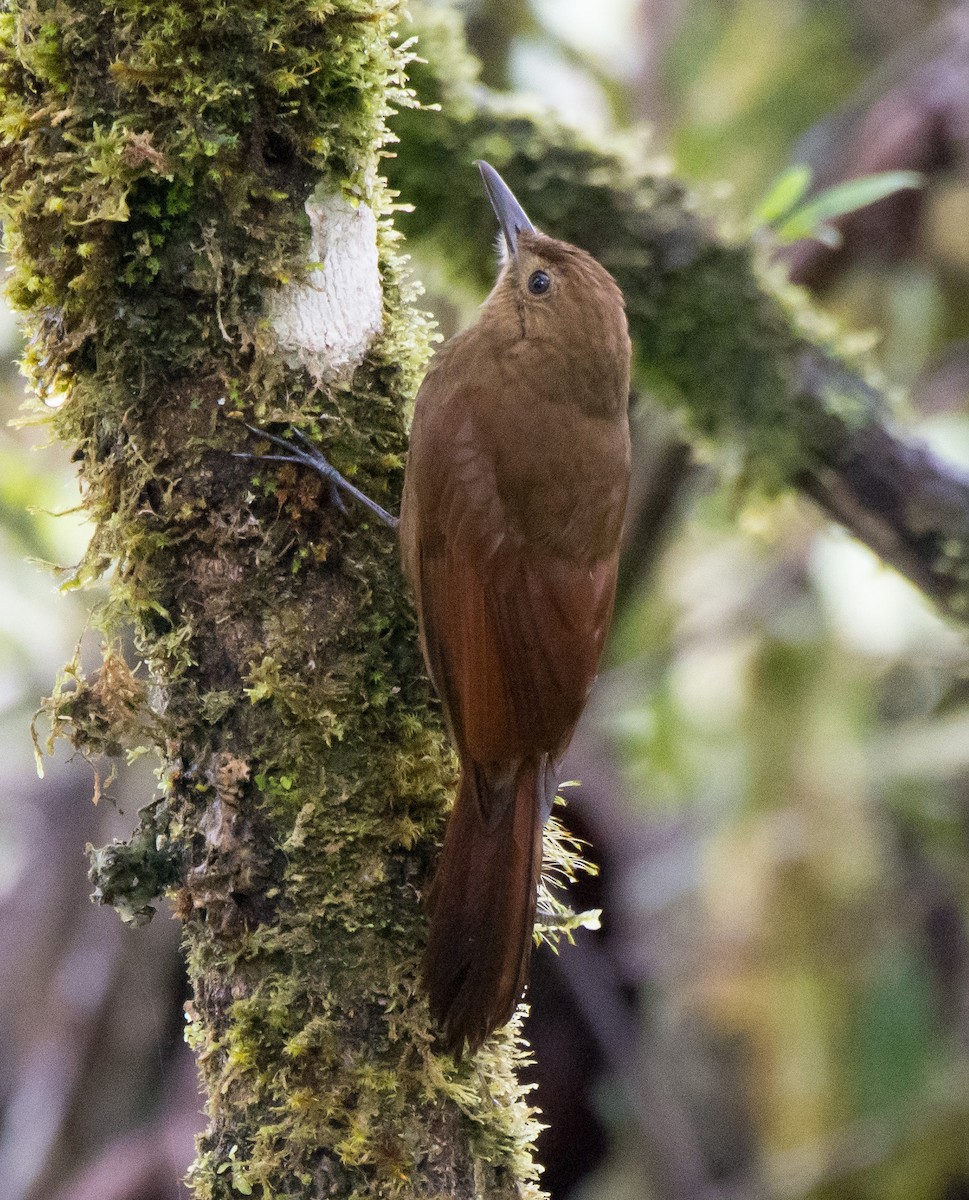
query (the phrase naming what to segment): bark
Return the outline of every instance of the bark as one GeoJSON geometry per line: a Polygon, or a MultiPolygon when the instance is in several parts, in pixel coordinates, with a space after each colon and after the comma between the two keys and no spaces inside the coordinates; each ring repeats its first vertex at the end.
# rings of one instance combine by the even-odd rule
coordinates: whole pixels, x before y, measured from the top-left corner
{"type": "Polygon", "coordinates": [[[437,1057],[415,972],[424,930],[419,901],[455,772],[423,673],[392,537],[356,513],[347,521],[307,473],[231,458],[227,451],[254,448],[243,422],[298,421],[356,481],[392,508],[401,483],[405,405],[425,360],[428,327],[410,308],[378,167],[389,104],[404,101],[393,0],[277,0],[272,4],[136,0],[108,7],[90,0],[23,0],[2,15],[0,61],[4,130],[2,200],[13,264],[11,292],[28,319],[27,369],[79,465],[95,536],[72,582],[84,584],[111,569],[109,599],[97,617],[106,635],[101,670],[86,678],[75,663],[49,703],[54,729],[90,757],[161,748],[161,789],[131,840],[94,854],[95,892],[135,924],[147,920],[161,891],[174,892],[193,990],[187,1034],[199,1060],[209,1120],[190,1179],[197,1197],[537,1196],[529,1145],[535,1125],[515,1078],[513,1031],[459,1066],[437,1057]],[[131,625],[140,663],[124,660],[119,631],[131,625]]]}

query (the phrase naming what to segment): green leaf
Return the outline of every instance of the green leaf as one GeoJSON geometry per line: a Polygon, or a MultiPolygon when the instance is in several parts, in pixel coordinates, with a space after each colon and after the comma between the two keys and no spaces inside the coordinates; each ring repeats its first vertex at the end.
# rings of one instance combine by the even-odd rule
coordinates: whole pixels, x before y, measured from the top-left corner
{"type": "Polygon", "coordinates": [[[859,210],[901,190],[922,187],[923,177],[917,172],[899,171],[882,173],[848,181],[825,190],[794,211],[777,230],[777,237],[784,244],[812,236],[831,245],[838,245],[841,239],[830,222],[849,213],[859,210]]]}
{"type": "Polygon", "coordinates": [[[770,225],[787,216],[804,197],[810,185],[812,174],[811,168],[804,165],[795,165],[779,176],[769,189],[766,195],[754,209],[753,218],[755,225],[770,225]]]}

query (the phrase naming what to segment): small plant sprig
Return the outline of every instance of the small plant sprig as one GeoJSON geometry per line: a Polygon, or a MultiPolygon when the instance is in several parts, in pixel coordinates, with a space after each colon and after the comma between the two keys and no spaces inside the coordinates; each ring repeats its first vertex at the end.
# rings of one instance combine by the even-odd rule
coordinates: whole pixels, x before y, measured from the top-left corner
{"type": "Polygon", "coordinates": [[[862,209],[902,190],[920,188],[924,182],[923,176],[914,171],[892,171],[852,179],[811,195],[812,172],[810,167],[796,164],[780,175],[754,209],[752,223],[754,230],[769,228],[775,241],[783,246],[809,237],[835,249],[841,244],[842,235],[832,222],[843,216],[862,209]]]}

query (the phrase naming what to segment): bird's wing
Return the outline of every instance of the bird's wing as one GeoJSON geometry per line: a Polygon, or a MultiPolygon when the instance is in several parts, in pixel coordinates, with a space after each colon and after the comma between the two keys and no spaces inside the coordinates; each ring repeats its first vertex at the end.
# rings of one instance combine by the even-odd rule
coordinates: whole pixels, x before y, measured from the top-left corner
{"type": "Polygon", "coordinates": [[[480,561],[456,544],[439,553],[422,554],[420,562],[421,619],[430,671],[448,712],[459,748],[480,764],[498,764],[541,752],[557,759],[567,746],[596,674],[614,598],[617,560],[616,555],[588,567],[517,548],[480,561]]]}
{"type": "Polygon", "coordinates": [[[592,563],[575,562],[523,540],[502,503],[492,460],[482,448],[465,409],[460,419],[428,421],[415,441],[418,457],[411,465],[417,487],[405,498],[408,548],[405,556],[417,599],[424,648],[432,678],[444,704],[459,752],[480,764],[499,766],[538,753],[556,757],[564,751],[595,677],[614,599],[617,562],[615,551],[592,563]]]}

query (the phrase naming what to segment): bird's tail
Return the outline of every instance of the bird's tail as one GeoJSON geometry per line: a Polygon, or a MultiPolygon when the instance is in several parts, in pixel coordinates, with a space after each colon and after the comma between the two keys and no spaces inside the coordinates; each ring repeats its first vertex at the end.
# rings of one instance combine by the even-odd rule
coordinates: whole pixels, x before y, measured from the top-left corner
{"type": "Polygon", "coordinates": [[[491,1032],[509,1020],[524,990],[531,948],[542,857],[542,830],[547,802],[547,764],[544,758],[523,763],[508,783],[492,784],[474,763],[465,764],[430,899],[430,933],[422,969],[432,1015],[441,1028],[446,1049],[459,1057],[465,1044],[473,1054],[491,1032]]]}

